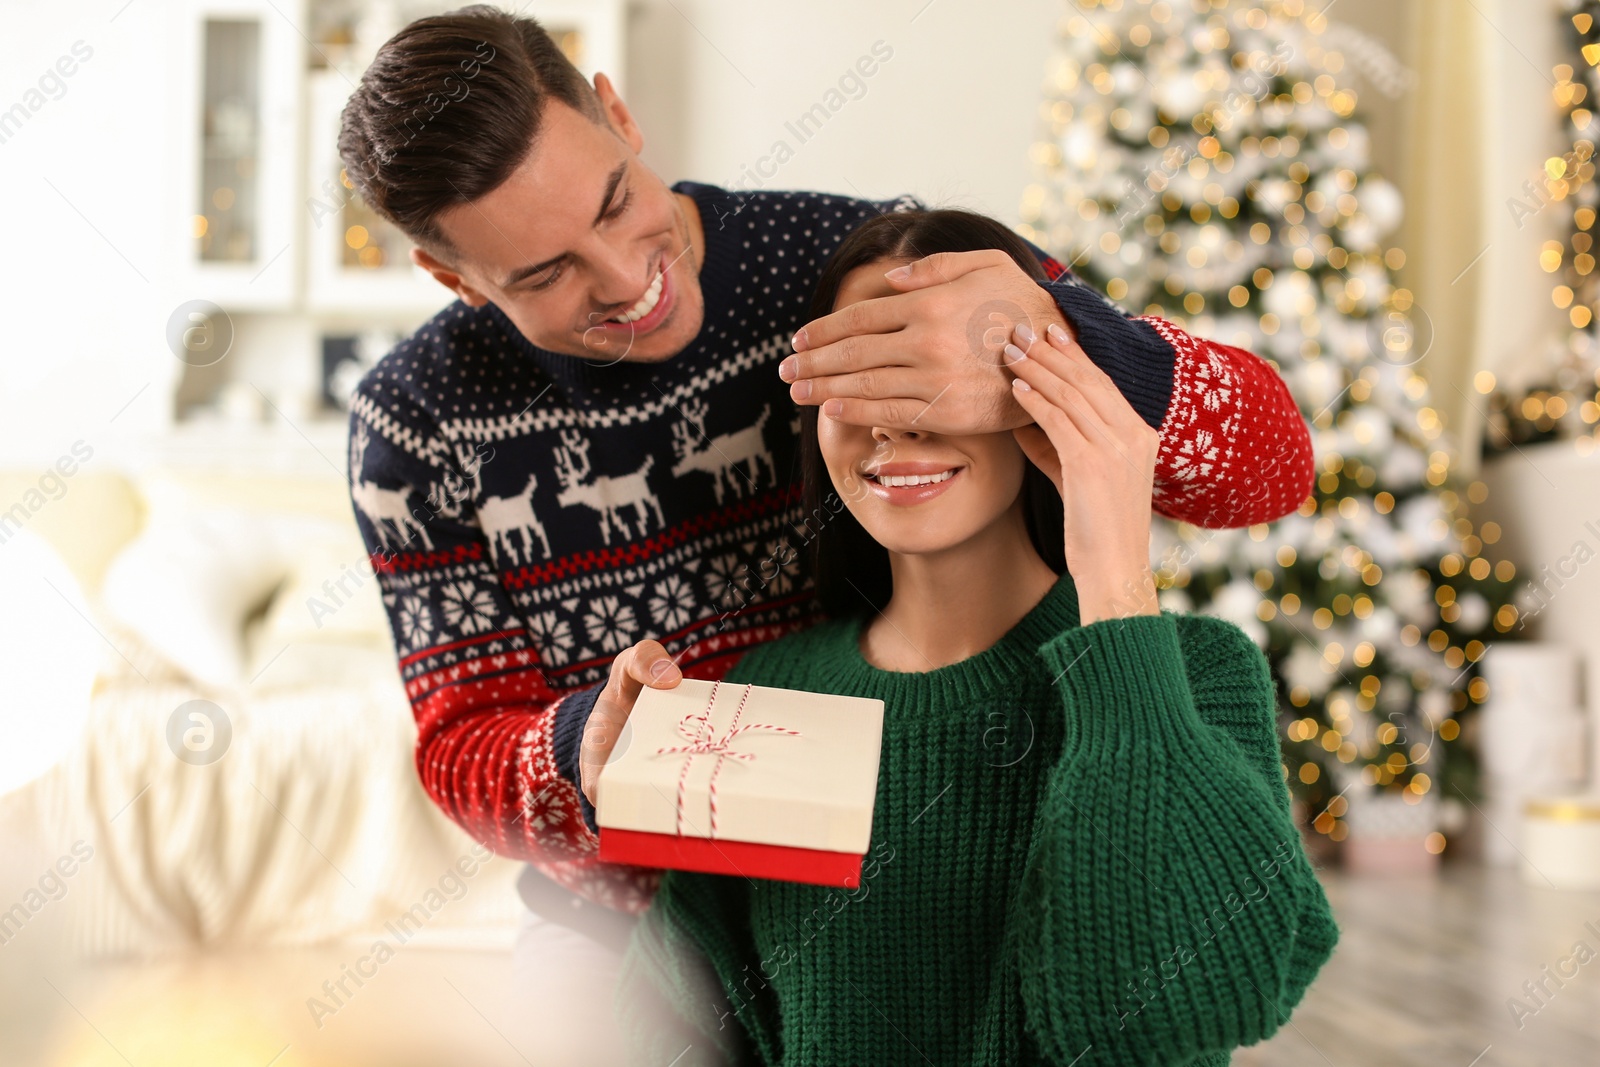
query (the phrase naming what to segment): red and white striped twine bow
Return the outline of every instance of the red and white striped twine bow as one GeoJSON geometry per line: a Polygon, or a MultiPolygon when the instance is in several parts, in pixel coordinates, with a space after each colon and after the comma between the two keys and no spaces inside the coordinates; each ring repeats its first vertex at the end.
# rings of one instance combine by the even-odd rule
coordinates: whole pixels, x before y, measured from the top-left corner
{"type": "Polygon", "coordinates": [[[711,713],[721,681],[717,680],[714,684],[703,712],[686,714],[678,723],[678,733],[689,741],[688,745],[666,746],[657,749],[656,755],[677,753],[688,756],[680,773],[677,794],[677,835],[683,834],[686,781],[695,756],[704,754],[717,756],[708,787],[710,814],[710,837],[715,837],[718,813],[716,783],[724,757],[749,761],[755,758],[754,753],[733,751],[730,747],[735,737],[747,731],[764,730],[800,737],[800,731],[768,723],[738,724],[752,688],[747,685],[728,727],[720,737],[714,737],[710,722],[711,713]]]}

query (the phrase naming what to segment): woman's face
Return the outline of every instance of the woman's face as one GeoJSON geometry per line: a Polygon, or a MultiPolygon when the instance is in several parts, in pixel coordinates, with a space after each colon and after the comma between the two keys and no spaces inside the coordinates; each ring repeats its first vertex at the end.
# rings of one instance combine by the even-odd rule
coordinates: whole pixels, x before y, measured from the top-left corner
{"type": "MultiPolygon", "coordinates": [[[[929,554],[958,545],[986,528],[1017,503],[1027,460],[1010,431],[961,436],[846,424],[818,414],[818,444],[835,488],[867,533],[892,553],[929,554]]],[[[895,292],[882,275],[910,259],[885,260],[862,265],[849,273],[840,287],[834,310],[895,292]]],[[[962,403],[960,398],[946,395],[937,403],[962,403]]]]}

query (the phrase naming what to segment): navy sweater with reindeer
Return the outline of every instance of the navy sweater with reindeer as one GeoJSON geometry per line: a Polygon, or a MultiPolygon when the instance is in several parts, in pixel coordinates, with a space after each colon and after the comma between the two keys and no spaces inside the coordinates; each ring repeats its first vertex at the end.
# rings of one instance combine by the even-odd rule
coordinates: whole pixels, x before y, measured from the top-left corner
{"type": "MultiPolygon", "coordinates": [[[[579,740],[586,718],[615,654],[646,637],[661,641],[690,677],[719,678],[747,649],[816,622],[804,544],[826,517],[801,514],[797,410],[777,372],[828,256],[855,224],[914,200],[878,202],[803,192],[738,193],[685,181],[705,231],[704,326],[692,344],[667,362],[605,364],[534,348],[498,308],[453,303],[385,357],[359,384],[351,411],[351,491],[355,514],[377,576],[418,729],[417,767],[425,789],[450,817],[497,852],[529,860],[554,880],[605,906],[636,913],[649,904],[660,872],[598,863],[593,811],[577,789],[579,740]]],[[[1164,319],[1130,317],[1042,253],[1050,291],[1089,352],[1161,435],[1157,509],[1210,526],[1268,521],[1296,507],[1309,489],[1311,452],[1306,426],[1277,373],[1248,352],[1191,338],[1164,319]]]]}

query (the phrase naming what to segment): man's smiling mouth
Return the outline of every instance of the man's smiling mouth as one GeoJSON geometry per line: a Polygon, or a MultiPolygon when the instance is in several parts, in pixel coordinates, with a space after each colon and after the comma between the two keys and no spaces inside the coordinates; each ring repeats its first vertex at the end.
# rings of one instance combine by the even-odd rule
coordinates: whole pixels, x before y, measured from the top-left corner
{"type": "Polygon", "coordinates": [[[604,321],[622,324],[629,324],[646,316],[655,308],[660,299],[664,284],[665,275],[663,271],[658,271],[642,297],[635,305],[621,313],[604,321]]]}

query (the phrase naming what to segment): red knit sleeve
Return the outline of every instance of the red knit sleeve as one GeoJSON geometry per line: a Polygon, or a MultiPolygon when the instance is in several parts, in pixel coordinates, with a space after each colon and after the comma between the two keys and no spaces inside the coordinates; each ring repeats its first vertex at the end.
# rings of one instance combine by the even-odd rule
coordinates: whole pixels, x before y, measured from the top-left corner
{"type": "Polygon", "coordinates": [[[1074,329],[1086,355],[1107,372],[1130,403],[1161,434],[1152,501],[1156,511],[1171,518],[1209,528],[1239,527],[1276,520],[1298,508],[1312,490],[1313,452],[1309,429],[1283,379],[1268,363],[1246,350],[1194,337],[1167,320],[1152,316],[1134,316],[1053,258],[1036,249],[1049,280],[1043,283],[1074,329]]]}
{"type": "Polygon", "coordinates": [[[1172,394],[1160,431],[1154,506],[1161,514],[1206,528],[1236,527],[1277,520],[1300,506],[1313,489],[1313,453],[1309,429],[1283,379],[1265,361],[1243,349],[1193,337],[1166,320],[1147,316],[1137,320],[1151,325],[1174,352],[1172,394]]]}

